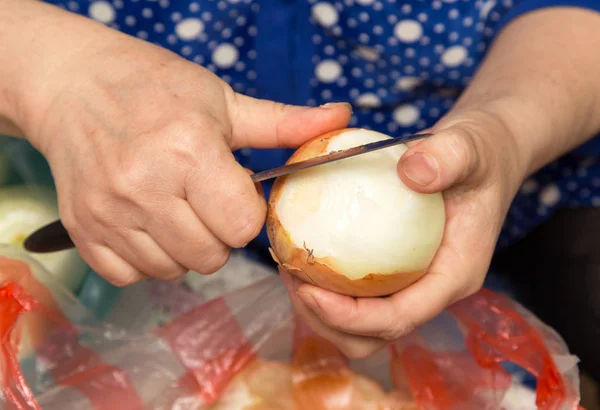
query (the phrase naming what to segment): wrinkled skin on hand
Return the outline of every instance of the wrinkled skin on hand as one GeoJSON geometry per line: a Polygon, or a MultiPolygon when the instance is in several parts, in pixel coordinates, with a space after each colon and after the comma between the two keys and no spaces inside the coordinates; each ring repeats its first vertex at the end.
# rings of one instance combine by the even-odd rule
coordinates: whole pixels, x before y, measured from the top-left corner
{"type": "Polygon", "coordinates": [[[231,248],[243,247],[259,233],[264,223],[266,206],[260,187],[253,183],[248,172],[235,161],[232,151],[244,147],[294,147],[323,132],[346,126],[351,113],[348,104],[337,104],[317,108],[295,107],[254,99],[238,94],[212,73],[161,48],[107,29],[94,29],[102,34],[101,41],[88,42],[69,59],[56,63],[48,73],[39,101],[29,107],[26,130],[29,139],[48,159],[57,187],[61,219],[84,259],[100,274],[116,285],[128,285],[149,276],[167,279],[177,278],[190,269],[207,275],[217,270],[228,260],[231,248]]]}

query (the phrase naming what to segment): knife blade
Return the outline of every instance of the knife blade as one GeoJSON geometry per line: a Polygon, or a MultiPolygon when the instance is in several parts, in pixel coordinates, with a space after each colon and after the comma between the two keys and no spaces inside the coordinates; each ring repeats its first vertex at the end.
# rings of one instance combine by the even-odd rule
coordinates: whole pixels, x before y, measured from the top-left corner
{"type": "MultiPolygon", "coordinates": [[[[306,160],[255,173],[251,177],[254,182],[259,182],[285,175],[302,170],[337,161],[356,156],[379,150],[411,141],[425,138],[432,135],[428,133],[416,134],[400,138],[386,139],[358,146],[332,152],[306,160]]],[[[37,230],[28,236],[24,243],[25,249],[31,252],[38,253],[46,253],[69,249],[74,247],[74,245],[61,221],[57,220],[37,230]]]]}

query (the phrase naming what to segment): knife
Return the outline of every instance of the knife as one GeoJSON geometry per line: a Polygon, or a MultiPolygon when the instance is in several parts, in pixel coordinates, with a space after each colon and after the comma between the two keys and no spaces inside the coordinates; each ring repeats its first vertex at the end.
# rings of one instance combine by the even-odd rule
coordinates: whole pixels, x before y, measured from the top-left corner
{"type": "MultiPolygon", "coordinates": [[[[332,152],[306,160],[263,171],[255,173],[250,176],[254,182],[259,182],[285,175],[298,171],[333,162],[382,149],[411,141],[425,138],[432,135],[428,133],[407,136],[400,138],[386,139],[350,148],[332,152]]],[[[25,240],[24,245],[25,249],[31,252],[38,253],[48,253],[73,248],[74,244],[70,238],[67,231],[59,219],[35,231],[25,240]]]]}

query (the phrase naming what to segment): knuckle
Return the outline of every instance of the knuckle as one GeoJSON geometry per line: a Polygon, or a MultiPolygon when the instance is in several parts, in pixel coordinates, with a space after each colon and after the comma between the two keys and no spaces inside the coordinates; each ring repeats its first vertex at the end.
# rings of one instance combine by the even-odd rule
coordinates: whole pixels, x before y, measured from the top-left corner
{"type": "Polygon", "coordinates": [[[457,164],[466,164],[470,166],[474,160],[473,145],[472,138],[469,133],[461,129],[449,134],[446,140],[447,151],[451,153],[457,164]]]}
{"type": "Polygon", "coordinates": [[[232,225],[232,234],[228,241],[228,245],[229,245],[235,248],[239,248],[243,247],[256,237],[260,232],[264,224],[266,215],[266,210],[261,208],[256,207],[251,211],[246,213],[236,218],[232,225]]]}
{"type": "Polygon", "coordinates": [[[78,218],[82,223],[87,220],[87,222],[92,222],[101,223],[108,218],[110,219],[108,208],[109,208],[107,199],[103,198],[98,195],[89,194],[81,198],[81,205],[79,208],[84,215],[82,215],[78,218]]]}
{"type": "Polygon", "coordinates": [[[211,274],[216,272],[224,266],[228,261],[230,257],[231,252],[229,248],[220,249],[211,253],[211,254],[202,264],[196,271],[202,274],[211,274]]]}
{"type": "Polygon", "coordinates": [[[399,319],[400,316],[394,315],[390,320],[389,325],[380,333],[379,337],[384,340],[389,342],[397,340],[402,337],[407,335],[414,331],[417,327],[417,325],[411,321],[406,319],[402,320],[399,319]]]}
{"type": "Polygon", "coordinates": [[[134,284],[142,280],[143,275],[133,269],[109,281],[114,285],[121,288],[129,286],[134,284]]]}
{"type": "Polygon", "coordinates": [[[179,267],[178,267],[167,269],[162,272],[164,272],[160,277],[164,280],[171,281],[176,280],[180,278],[185,275],[188,271],[189,270],[181,266],[179,267]]]}
{"type": "Polygon", "coordinates": [[[330,326],[340,331],[344,331],[347,329],[351,329],[353,326],[359,319],[356,303],[354,303],[351,309],[345,311],[344,315],[326,315],[326,312],[323,312],[322,320],[326,322],[330,326]]]}
{"type": "Polygon", "coordinates": [[[122,199],[127,199],[129,198],[138,191],[144,189],[153,179],[152,171],[153,167],[144,161],[131,160],[121,164],[116,172],[112,172],[109,181],[112,192],[122,199]]]}

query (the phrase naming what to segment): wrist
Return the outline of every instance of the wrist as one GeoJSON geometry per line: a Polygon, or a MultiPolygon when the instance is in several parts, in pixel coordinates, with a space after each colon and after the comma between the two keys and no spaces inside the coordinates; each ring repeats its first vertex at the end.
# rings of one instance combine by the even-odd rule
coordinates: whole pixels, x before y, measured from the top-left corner
{"type": "Polygon", "coordinates": [[[24,136],[38,149],[44,144],[39,138],[39,128],[46,112],[58,92],[69,85],[68,74],[63,74],[63,68],[94,39],[94,32],[111,31],[103,25],[37,0],[0,0],[0,18],[4,22],[0,28],[0,47],[3,51],[0,63],[0,117],[0,126],[9,130],[18,131],[17,136],[24,136]]]}

